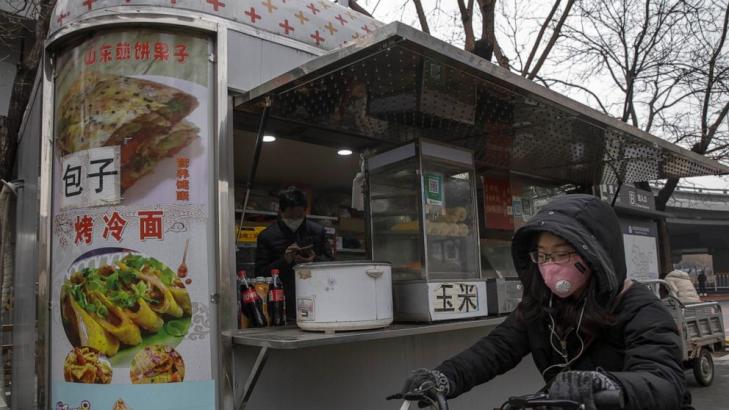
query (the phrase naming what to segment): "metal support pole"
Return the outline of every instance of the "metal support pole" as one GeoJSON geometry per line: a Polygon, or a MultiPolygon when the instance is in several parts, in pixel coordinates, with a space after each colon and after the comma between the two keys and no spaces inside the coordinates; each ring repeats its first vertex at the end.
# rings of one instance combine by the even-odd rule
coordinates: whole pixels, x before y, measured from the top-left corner
{"type": "Polygon", "coordinates": [[[244,220],[251,191],[255,177],[262,147],[265,130],[269,115],[270,108],[272,104],[271,96],[267,96],[265,101],[265,105],[260,118],[254,152],[253,160],[250,167],[246,184],[246,189],[238,232],[242,230],[244,220]]]}
{"type": "Polygon", "coordinates": [[[269,347],[262,347],[259,352],[246,381],[241,398],[240,403],[236,408],[239,410],[243,410],[245,409],[254,389],[267,360],[269,347]]]}

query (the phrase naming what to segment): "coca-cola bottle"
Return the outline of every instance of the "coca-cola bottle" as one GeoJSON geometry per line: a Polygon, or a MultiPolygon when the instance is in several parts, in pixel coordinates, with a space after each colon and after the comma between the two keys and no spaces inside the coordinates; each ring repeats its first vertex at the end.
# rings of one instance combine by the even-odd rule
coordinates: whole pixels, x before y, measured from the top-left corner
{"type": "Polygon", "coordinates": [[[237,297],[238,307],[238,313],[239,329],[251,328],[251,324],[249,319],[244,310],[243,299],[244,287],[243,283],[243,279],[246,275],[246,270],[240,270],[237,274],[237,279],[236,283],[238,291],[237,297]]]}
{"type": "Polygon", "coordinates": [[[241,306],[241,310],[245,316],[250,320],[250,327],[263,327],[267,326],[267,321],[263,313],[263,303],[261,299],[253,286],[250,285],[246,277],[245,271],[240,271],[238,274],[240,284],[241,306]]]}
{"type": "Polygon", "coordinates": [[[284,326],[286,323],[285,298],[283,285],[280,278],[280,274],[278,269],[272,269],[271,273],[272,281],[270,288],[269,286],[268,303],[268,312],[272,327],[273,326],[284,326]]]}

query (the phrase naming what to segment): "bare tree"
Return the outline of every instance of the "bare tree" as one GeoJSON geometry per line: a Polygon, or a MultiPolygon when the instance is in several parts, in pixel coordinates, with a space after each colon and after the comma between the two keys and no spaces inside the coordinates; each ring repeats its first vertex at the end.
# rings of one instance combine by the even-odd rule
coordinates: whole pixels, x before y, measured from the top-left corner
{"type": "MultiPolygon", "coordinates": [[[[729,11],[726,0],[622,0],[617,2],[608,0],[586,0],[580,3],[575,20],[566,26],[565,33],[567,40],[561,44],[561,64],[582,67],[571,79],[541,79],[548,85],[557,84],[586,92],[602,110],[646,131],[683,145],[697,153],[719,159],[724,158],[729,152],[727,133],[720,129],[729,112],[729,66],[726,40],[729,11]],[[610,87],[597,92],[598,86],[589,80],[610,81],[610,87]]],[[[658,209],[663,209],[679,181],[669,180],[655,198],[658,209]]]]}
{"type": "Polygon", "coordinates": [[[17,35],[28,29],[28,25],[32,26],[32,35],[28,39],[28,44],[22,48],[28,51],[22,54],[17,69],[9,104],[9,109],[5,126],[0,126],[0,178],[10,180],[13,173],[17,148],[18,133],[21,125],[23,116],[31,94],[33,85],[43,53],[44,41],[47,34],[51,13],[56,0],[13,0],[17,5],[17,11],[16,16],[0,27],[0,40],[11,42],[24,40],[17,35]],[[26,15],[30,18],[22,18],[26,15]]]}
{"type": "MultiPolygon", "coordinates": [[[[699,154],[721,159],[729,155],[729,131],[721,129],[729,111],[729,48],[726,41],[729,10],[726,0],[584,0],[579,4],[575,19],[564,30],[567,40],[560,44],[560,65],[581,68],[568,79],[541,79],[546,85],[557,85],[586,93],[603,111],[644,130],[686,147],[699,154]]],[[[663,272],[670,269],[671,251],[666,222],[661,220],[659,227],[663,272]]],[[[656,209],[664,210],[680,179],[669,179],[656,195],[656,209]]],[[[638,184],[641,188],[650,189],[647,183],[638,184]]]]}
{"type": "MultiPolygon", "coordinates": [[[[699,122],[695,130],[685,130],[686,126],[678,128],[680,132],[676,139],[680,142],[685,142],[693,152],[720,160],[729,158],[729,123],[724,124],[729,115],[729,45],[727,38],[729,27],[729,4],[725,1],[715,1],[703,2],[691,16],[690,29],[692,37],[687,75],[679,77],[682,88],[692,104],[687,104],[686,107],[700,107],[697,117],[699,121],[685,121],[690,126],[699,122]]],[[[678,184],[679,180],[674,178],[668,180],[657,196],[657,205],[664,209],[667,202],[678,184]]]]}
{"type": "MultiPolygon", "coordinates": [[[[457,0],[458,11],[456,16],[448,16],[455,17],[461,25],[455,31],[462,35],[465,50],[470,51],[490,60],[495,57],[496,63],[504,68],[521,72],[521,63],[518,68],[511,64],[511,59],[500,45],[497,36],[497,18],[502,18],[512,24],[507,16],[497,14],[497,0],[457,0]],[[480,21],[480,34],[476,25],[480,21]]],[[[523,76],[533,79],[540,70],[547,59],[559,37],[562,27],[570,12],[575,0],[567,0],[564,7],[560,7],[562,0],[555,0],[552,11],[541,23],[540,35],[535,39],[530,53],[531,59],[537,58],[537,63],[531,68],[526,66],[527,71],[523,76]],[[546,45],[543,44],[543,37],[546,32],[552,32],[546,45]]],[[[440,2],[436,1],[430,11],[426,11],[422,0],[412,0],[421,28],[428,33],[432,32],[429,19],[446,13],[440,6],[440,2]]],[[[514,54],[517,61],[522,61],[519,51],[515,49],[514,54]]],[[[506,37],[507,41],[512,41],[516,35],[506,37]]],[[[513,16],[514,22],[523,16],[513,16]]]]}

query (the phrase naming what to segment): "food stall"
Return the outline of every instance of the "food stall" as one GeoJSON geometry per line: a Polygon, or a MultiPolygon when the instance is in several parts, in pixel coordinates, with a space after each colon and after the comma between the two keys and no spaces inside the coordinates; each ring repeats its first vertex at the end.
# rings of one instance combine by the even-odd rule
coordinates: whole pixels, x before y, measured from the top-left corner
{"type": "MultiPolygon", "coordinates": [[[[593,192],[600,184],[726,173],[725,167],[621,123],[401,23],[385,25],[327,1],[106,0],[60,1],[56,5],[44,59],[20,145],[19,177],[26,180],[17,208],[38,209],[38,218],[20,215],[18,256],[37,251],[38,259],[17,257],[16,272],[38,272],[37,276],[16,274],[16,308],[26,315],[18,327],[38,325],[36,332],[18,332],[14,344],[26,346],[36,361],[19,354],[15,365],[27,378],[14,380],[14,408],[212,409],[267,408],[386,408],[383,397],[398,389],[409,369],[433,366],[488,333],[514,305],[519,293],[507,252],[510,234],[552,196],[570,192],[593,192]],[[277,216],[271,192],[294,184],[308,193],[310,218],[327,227],[338,260],[387,258],[395,267],[396,309],[420,297],[408,320],[380,329],[345,332],[304,332],[292,325],[282,328],[238,329],[237,269],[251,269],[252,238],[277,216]],[[419,215],[387,215],[391,203],[383,204],[389,167],[400,167],[416,183],[400,193],[419,215]],[[433,301],[444,301],[451,283],[478,288],[475,306],[437,317],[433,301]],[[411,228],[418,222],[408,261],[398,261],[387,241],[376,237],[385,230],[411,228]],[[359,172],[364,174],[365,211],[352,206],[352,186],[359,172]],[[387,154],[411,146],[415,154],[386,162],[387,154]],[[420,159],[418,166],[404,166],[412,157],[420,159]],[[420,289],[408,296],[410,284],[420,289]],[[266,135],[278,141],[264,144],[266,135]]],[[[539,387],[540,376],[526,360],[514,371],[456,401],[459,408],[481,408],[539,387]]]]}

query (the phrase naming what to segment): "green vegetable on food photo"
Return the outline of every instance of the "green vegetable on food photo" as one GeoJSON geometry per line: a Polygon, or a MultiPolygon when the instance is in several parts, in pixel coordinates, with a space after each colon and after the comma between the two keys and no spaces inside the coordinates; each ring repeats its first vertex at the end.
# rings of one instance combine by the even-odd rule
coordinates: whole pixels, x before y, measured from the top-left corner
{"type": "Polygon", "coordinates": [[[114,263],[101,265],[97,268],[85,268],[71,272],[61,288],[60,302],[61,306],[61,317],[67,337],[74,347],[89,346],[112,358],[123,351],[127,357],[140,348],[152,343],[168,342],[176,344],[188,332],[192,308],[190,296],[184,284],[171,269],[157,259],[133,253],[129,253],[114,263]]]}

